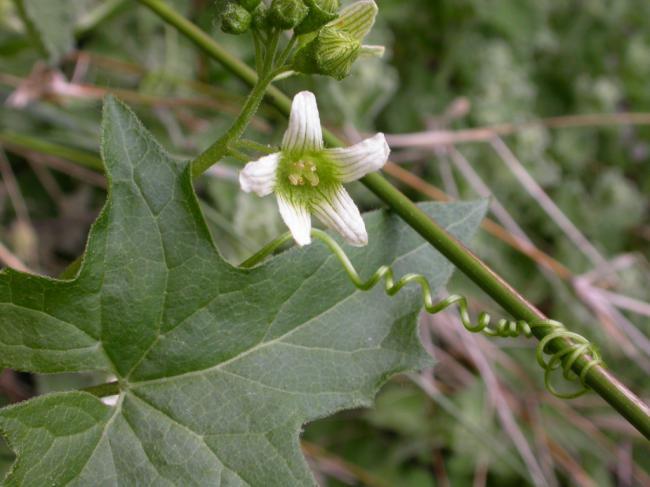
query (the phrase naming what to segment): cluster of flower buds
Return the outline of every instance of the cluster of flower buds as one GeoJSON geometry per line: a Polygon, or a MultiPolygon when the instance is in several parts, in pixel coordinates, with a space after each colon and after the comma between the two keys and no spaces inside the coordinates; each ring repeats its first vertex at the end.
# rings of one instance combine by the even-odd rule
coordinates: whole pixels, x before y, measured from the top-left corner
{"type": "Polygon", "coordinates": [[[373,26],[378,8],[373,0],[361,0],[341,10],[340,15],[327,22],[311,34],[312,38],[302,46],[295,56],[294,65],[294,70],[302,73],[327,75],[339,80],[345,78],[350,72],[352,65],[362,53],[381,56],[384,50],[382,46],[365,46],[361,43],[373,26]]]}
{"type": "Polygon", "coordinates": [[[341,79],[348,75],[353,64],[360,55],[366,54],[382,56],[383,46],[362,46],[362,41],[372,27],[378,10],[374,0],[360,0],[340,10],[340,0],[227,0],[222,13],[222,31],[233,34],[242,34],[252,29],[261,32],[291,30],[298,39],[299,48],[294,57],[291,68],[297,72],[308,74],[319,74],[341,79]]]}

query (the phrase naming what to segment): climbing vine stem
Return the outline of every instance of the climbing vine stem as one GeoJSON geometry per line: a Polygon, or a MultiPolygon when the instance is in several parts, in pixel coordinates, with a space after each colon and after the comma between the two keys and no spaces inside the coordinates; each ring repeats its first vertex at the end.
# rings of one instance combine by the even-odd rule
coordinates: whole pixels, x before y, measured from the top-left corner
{"type": "MultiPolygon", "coordinates": [[[[432,220],[404,195],[379,174],[373,173],[360,180],[417,232],[487,293],[502,307],[516,319],[532,323],[547,319],[542,313],[524,298],[461,243],[432,220]]],[[[575,359],[565,354],[560,360],[565,364],[570,360],[571,371],[584,379],[584,383],[602,397],[646,437],[650,439],[650,408],[600,364],[592,366],[594,358],[587,353],[582,353],[575,359]]],[[[258,94],[264,92],[256,72],[227,51],[210,36],[177,12],[162,0],[137,0],[148,7],[165,21],[176,28],[202,50],[250,86],[256,86],[258,94]]],[[[568,349],[575,353],[572,342],[566,336],[557,336],[547,327],[535,327],[531,333],[540,340],[546,339],[545,349],[552,353],[568,349]]],[[[291,100],[279,90],[271,85],[269,80],[264,88],[267,100],[287,117],[290,112],[291,100]]],[[[341,141],[329,131],[323,131],[325,142],[331,146],[341,146],[341,141]]],[[[195,162],[194,176],[198,175],[215,161],[206,157],[200,166],[195,162]]]]}
{"type": "MultiPolygon", "coordinates": [[[[482,333],[494,337],[513,337],[524,336],[528,338],[533,337],[533,330],[542,328],[548,331],[546,336],[538,342],[536,353],[537,363],[545,370],[544,379],[546,388],[555,396],[566,399],[578,397],[588,391],[588,387],[585,383],[585,377],[590,369],[602,363],[599,353],[589,341],[579,334],[568,331],[563,324],[555,320],[541,319],[533,321],[500,319],[493,324],[490,315],[485,312],[480,313],[475,323],[471,320],[467,299],[459,295],[451,295],[444,299],[436,302],[430,284],[424,275],[413,273],[406,274],[396,281],[392,267],[386,265],[379,267],[366,281],[361,277],[341,246],[325,232],[312,228],[312,237],[324,243],[340,262],[354,286],[359,290],[367,291],[375,287],[383,279],[385,293],[393,297],[409,284],[414,283],[420,286],[424,308],[429,314],[436,314],[454,305],[458,307],[461,322],[467,331],[474,333],[482,333]],[[551,383],[551,374],[561,366],[564,370],[564,377],[568,380],[580,380],[582,388],[571,392],[559,392],[551,383]],[[572,372],[573,362],[586,352],[593,358],[582,370],[579,376],[572,372]],[[556,338],[568,338],[572,345],[555,352],[549,353],[546,346],[556,338]]],[[[255,266],[283,245],[292,239],[291,233],[287,232],[264,247],[258,252],[242,263],[241,267],[247,268],[255,266]]]]}

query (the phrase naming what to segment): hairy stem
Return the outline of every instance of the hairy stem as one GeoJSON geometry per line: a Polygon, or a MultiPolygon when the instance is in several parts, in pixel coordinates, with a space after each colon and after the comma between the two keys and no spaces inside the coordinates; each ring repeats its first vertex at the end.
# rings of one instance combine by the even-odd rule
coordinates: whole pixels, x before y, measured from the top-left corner
{"type": "MultiPolygon", "coordinates": [[[[462,244],[431,219],[404,195],[379,174],[371,174],[360,180],[424,238],[470,278],[515,318],[530,322],[543,320],[547,317],[519,294],[505,281],[462,244]]],[[[600,395],[645,436],[650,439],[650,409],[613,375],[599,365],[589,369],[585,376],[585,383],[600,395]]],[[[161,0],[138,0],[182,33],[214,59],[221,63],[235,75],[251,86],[257,86],[257,75],[254,71],[228,52],[203,31],[175,11],[161,0]]],[[[278,89],[270,86],[266,92],[267,100],[288,117],[292,101],[278,89]]],[[[583,369],[591,364],[593,358],[585,354],[574,361],[572,370],[580,376],[583,369]]],[[[553,352],[558,352],[572,346],[568,339],[558,338],[549,342],[548,349],[553,352]]],[[[324,139],[329,146],[340,146],[343,142],[331,133],[324,130],[324,139]]],[[[548,335],[548,330],[535,329],[535,335],[539,340],[548,335]]]]}
{"type": "Polygon", "coordinates": [[[268,76],[272,70],[274,66],[274,62],[277,49],[280,38],[280,31],[274,31],[270,34],[270,38],[266,49],[265,56],[263,64],[263,69],[261,73],[258,73],[259,76],[263,78],[268,76]]]}
{"type": "Polygon", "coordinates": [[[192,173],[194,177],[199,176],[211,166],[219,161],[228,153],[229,145],[238,140],[244,132],[246,128],[257,111],[272,78],[264,78],[256,82],[243,107],[241,112],[229,130],[220,138],[201,154],[192,162],[192,173]]]}
{"type": "Polygon", "coordinates": [[[279,148],[274,148],[268,145],[261,144],[251,140],[245,139],[239,139],[235,144],[235,146],[242,149],[246,149],[262,153],[263,154],[271,154],[279,151],[279,148]]]}
{"type": "Polygon", "coordinates": [[[280,55],[278,56],[276,65],[283,66],[288,59],[292,52],[297,42],[297,36],[294,34],[280,55]]]}

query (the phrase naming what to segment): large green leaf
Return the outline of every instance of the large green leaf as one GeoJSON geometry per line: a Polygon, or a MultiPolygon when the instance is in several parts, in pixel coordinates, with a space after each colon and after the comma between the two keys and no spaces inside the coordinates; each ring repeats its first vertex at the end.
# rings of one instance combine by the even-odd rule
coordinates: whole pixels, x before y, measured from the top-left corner
{"type": "MultiPolygon", "coordinates": [[[[241,485],[272,486],[307,485],[314,482],[299,449],[299,432],[304,423],[345,408],[368,405],[380,385],[393,374],[431,364],[417,337],[416,318],[422,304],[418,288],[411,288],[390,299],[378,288],[371,292],[358,292],[349,282],[337,260],[320,244],[288,251],[251,271],[232,267],[217,254],[200,212],[187,166],[171,160],[127,108],[111,98],[105,105],[102,150],[110,184],[108,202],[93,228],[78,277],[65,282],[8,270],[0,274],[0,365],[36,372],[107,370],[117,375],[122,390],[115,408],[84,392],[50,394],[0,411],[0,427],[19,456],[6,485],[241,485]]],[[[398,275],[411,270],[425,273],[436,288],[445,283],[453,270],[446,260],[399,220],[386,212],[374,212],[365,217],[371,242],[365,249],[348,249],[352,260],[365,276],[382,264],[394,263],[398,275]]],[[[428,204],[423,207],[443,225],[465,240],[477,227],[485,211],[484,202],[446,205],[428,204]]]]}

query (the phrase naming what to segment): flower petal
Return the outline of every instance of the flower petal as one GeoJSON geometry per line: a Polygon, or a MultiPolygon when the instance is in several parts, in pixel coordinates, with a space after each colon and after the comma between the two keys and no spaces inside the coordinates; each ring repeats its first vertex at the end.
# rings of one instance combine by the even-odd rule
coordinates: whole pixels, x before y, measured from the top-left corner
{"type": "Polygon", "coordinates": [[[314,213],[324,224],[340,233],[347,242],[354,246],[365,246],[368,242],[368,236],[365,228],[365,224],[354,202],[345,189],[341,185],[333,191],[324,195],[324,197],[318,201],[313,203],[312,209],[314,213]]]}
{"type": "Polygon", "coordinates": [[[343,148],[327,149],[326,152],[329,158],[337,165],[342,183],[354,181],[364,176],[369,173],[381,169],[386,163],[390,153],[390,149],[383,133],[379,133],[374,136],[347,148],[343,148]]]}
{"type": "Polygon", "coordinates": [[[239,175],[239,180],[242,190],[246,192],[254,192],[260,196],[266,196],[274,191],[276,180],[276,173],[281,157],[281,153],[275,153],[261,158],[255,161],[247,163],[239,175]]]}
{"type": "Polygon", "coordinates": [[[315,95],[308,91],[302,91],[295,96],[292,103],[289,125],[282,142],[282,149],[292,153],[302,154],[306,151],[317,151],[323,149],[323,142],[321,125],[315,95]]]}
{"type": "Polygon", "coordinates": [[[376,16],[378,12],[378,8],[376,4],[373,0],[362,0],[352,4],[340,11],[340,16],[329,24],[346,32],[361,41],[368,33],[374,24],[376,16]]]}
{"type": "Polygon", "coordinates": [[[278,194],[277,199],[279,210],[284,222],[288,227],[296,243],[301,246],[307,245],[311,243],[311,218],[308,210],[305,206],[296,205],[284,197],[278,194]]]}

